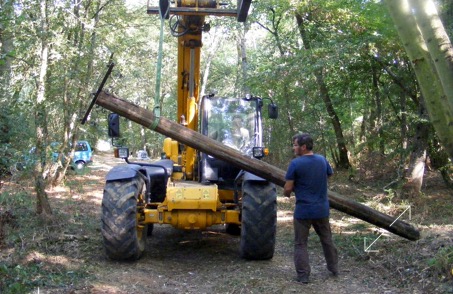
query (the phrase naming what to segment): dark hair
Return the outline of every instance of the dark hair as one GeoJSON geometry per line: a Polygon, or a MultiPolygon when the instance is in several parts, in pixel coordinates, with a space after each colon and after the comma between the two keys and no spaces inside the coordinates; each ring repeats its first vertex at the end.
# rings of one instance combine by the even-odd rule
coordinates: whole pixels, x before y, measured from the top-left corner
{"type": "Polygon", "coordinates": [[[301,134],[297,134],[293,136],[293,142],[296,141],[299,146],[301,146],[306,145],[306,149],[308,150],[312,150],[313,148],[313,140],[309,134],[305,133],[301,134]]]}

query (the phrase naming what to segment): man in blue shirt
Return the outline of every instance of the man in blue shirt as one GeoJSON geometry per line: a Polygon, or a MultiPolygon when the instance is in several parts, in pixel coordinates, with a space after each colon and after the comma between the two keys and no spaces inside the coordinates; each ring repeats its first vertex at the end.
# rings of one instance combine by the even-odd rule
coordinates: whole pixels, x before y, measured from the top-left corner
{"type": "Polygon", "coordinates": [[[298,134],[293,137],[293,150],[296,158],[292,160],[289,166],[285,177],[286,181],[284,188],[284,195],[289,197],[293,191],[296,197],[296,205],[294,213],[294,221],[295,243],[294,259],[297,276],[297,281],[303,283],[308,283],[310,272],[309,258],[307,245],[310,227],[313,226],[320,239],[327,265],[327,269],[336,277],[338,274],[338,255],[337,250],[333,243],[331,230],[329,220],[329,203],[327,193],[327,178],[334,173],[326,158],[321,155],[312,153],[313,140],[309,134],[298,134]]]}

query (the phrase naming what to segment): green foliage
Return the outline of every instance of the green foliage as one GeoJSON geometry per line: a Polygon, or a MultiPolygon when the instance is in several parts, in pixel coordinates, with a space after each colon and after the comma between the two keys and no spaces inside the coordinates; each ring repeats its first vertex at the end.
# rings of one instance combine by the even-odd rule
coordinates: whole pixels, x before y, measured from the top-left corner
{"type": "MultiPolygon", "coordinates": [[[[376,235],[368,234],[356,233],[352,235],[344,235],[340,234],[338,235],[334,235],[333,238],[335,244],[340,252],[345,255],[351,258],[362,259],[366,259],[367,254],[364,250],[364,239],[368,240],[370,244],[373,241],[369,241],[376,239],[376,235]]],[[[350,227],[351,230],[361,232],[365,231],[367,225],[357,224],[350,227]]]]}
{"type": "Polygon", "coordinates": [[[5,264],[0,265],[0,290],[6,294],[14,294],[25,293],[41,287],[59,287],[72,284],[76,280],[85,277],[86,274],[79,272],[60,270],[53,268],[50,270],[46,268],[46,263],[37,261],[37,262],[24,265],[13,265],[9,266],[5,264]]]}
{"type": "Polygon", "coordinates": [[[33,135],[33,131],[27,124],[29,121],[26,113],[14,106],[4,102],[4,106],[0,111],[0,174],[4,175],[8,174],[10,169],[15,163],[20,162],[24,165],[31,163],[29,151],[32,146],[31,143],[31,136],[33,135]]]}
{"type": "MultiPolygon", "coordinates": [[[[59,212],[54,216],[56,223],[66,223],[66,226],[57,226],[53,223],[42,219],[33,212],[35,198],[27,192],[5,192],[0,194],[0,207],[5,211],[10,211],[14,218],[2,228],[6,231],[6,239],[2,240],[9,249],[10,258],[0,265],[0,293],[26,293],[44,287],[50,288],[55,287],[63,287],[67,285],[72,285],[81,279],[88,277],[88,270],[77,262],[55,263],[53,259],[47,256],[59,255],[68,250],[74,250],[74,245],[66,245],[68,241],[64,239],[65,234],[74,235],[81,232],[85,229],[95,231],[99,223],[93,217],[85,212],[83,214],[77,211],[66,214],[59,212]],[[80,228],[80,222],[83,218],[84,228],[80,228]],[[20,225],[26,223],[33,225],[20,225]]],[[[71,202],[67,201],[67,207],[71,207],[71,202]]],[[[88,243],[84,245],[88,247],[88,243]]]]}
{"type": "MultiPolygon", "coordinates": [[[[315,138],[317,152],[324,153],[333,160],[336,153],[337,140],[313,73],[322,67],[326,85],[346,139],[348,148],[356,166],[368,168],[366,158],[383,148],[387,160],[404,163],[408,158],[416,125],[426,123],[418,115],[419,91],[413,71],[382,1],[330,0],[290,1],[263,0],[255,1],[246,28],[231,18],[207,18],[214,28],[204,34],[201,69],[205,68],[206,52],[212,46],[214,37],[221,37],[220,46],[214,53],[206,89],[215,90],[222,96],[239,95],[241,86],[245,83],[254,95],[271,98],[279,105],[280,119],[264,121],[265,134],[263,140],[271,151],[270,162],[284,169],[291,156],[291,137],[296,132],[311,132],[315,138]],[[248,80],[241,80],[241,58],[238,54],[238,40],[245,33],[247,52],[248,80]],[[295,13],[300,13],[310,45],[304,44],[295,13]]],[[[99,84],[111,56],[116,65],[105,89],[148,109],[155,107],[155,64],[159,31],[159,17],[147,15],[145,9],[127,10],[122,0],[108,1],[77,1],[82,5],[76,7],[73,1],[50,1],[48,40],[51,46],[46,84],[45,116],[47,121],[48,142],[71,140],[72,135],[89,140],[94,146],[98,139],[107,139],[107,111],[97,107],[93,108],[88,125],[77,124],[99,84]]],[[[24,159],[35,142],[36,81],[40,73],[40,51],[43,35],[40,29],[41,18],[37,1],[25,0],[17,3],[15,14],[0,13],[2,29],[0,63],[2,73],[0,103],[0,169],[2,177],[9,176],[11,166],[24,159]],[[8,40],[14,40],[12,48],[4,52],[8,40]]],[[[63,266],[56,271],[47,270],[45,261],[3,264],[0,268],[0,293],[21,293],[31,291],[37,287],[72,283],[74,276],[84,276],[81,272],[63,266]]],[[[20,227],[10,231],[7,242],[18,249],[35,235],[48,237],[43,243],[27,249],[48,253],[58,247],[58,238],[48,232],[55,229],[37,218],[24,219],[33,214],[34,197],[24,192],[0,194],[0,207],[15,211],[19,223],[33,223],[32,228],[20,227]]],[[[161,106],[163,116],[176,120],[176,99],[177,59],[176,40],[166,30],[165,34],[161,106]]],[[[122,143],[135,150],[147,147],[159,154],[163,137],[123,118],[121,123],[122,143]]],[[[440,275],[446,275],[452,262],[452,247],[440,249],[428,263],[440,275]]],[[[362,256],[363,235],[335,237],[339,247],[351,256],[362,256]]],[[[57,212],[59,220],[68,223],[70,232],[79,229],[78,221],[83,219],[90,229],[98,225],[95,219],[68,208],[69,214],[57,212]]],[[[435,167],[448,171],[451,178],[451,165],[432,136],[431,161],[435,167]]],[[[452,2],[441,0],[441,16],[450,35],[453,30],[452,2]]],[[[68,180],[69,188],[81,194],[84,188],[68,180]]],[[[389,201],[395,195],[393,190],[389,190],[389,201]]],[[[377,161],[368,161],[379,167],[377,161]]]]}
{"type": "Polygon", "coordinates": [[[447,0],[439,0],[435,2],[439,2],[439,6],[438,7],[440,16],[443,24],[450,39],[451,40],[453,40],[453,4],[451,1],[447,0]]]}
{"type": "MultiPolygon", "coordinates": [[[[325,154],[333,161],[338,153],[337,138],[314,75],[317,70],[322,69],[327,90],[340,123],[352,161],[356,164],[367,154],[378,151],[387,154],[398,154],[405,163],[418,120],[418,89],[414,73],[399,40],[386,8],[381,1],[328,0],[296,1],[265,0],[254,3],[246,25],[237,23],[234,18],[221,17],[209,17],[205,20],[211,24],[211,30],[204,33],[201,64],[201,75],[207,64],[208,54],[213,54],[205,91],[216,90],[220,96],[239,96],[245,83],[253,95],[272,98],[279,105],[280,119],[264,121],[266,131],[263,140],[271,151],[270,162],[283,168],[292,155],[289,147],[291,136],[297,132],[311,132],[316,139],[316,151],[325,154]],[[246,42],[247,79],[243,79],[238,43],[243,36],[246,42]],[[294,16],[300,14],[304,31],[294,16]],[[308,47],[301,34],[310,41],[308,47]]],[[[49,28],[48,41],[52,44],[46,85],[46,114],[48,141],[69,142],[75,137],[88,140],[95,146],[98,139],[107,140],[107,111],[95,106],[87,124],[83,126],[77,123],[85,111],[106,70],[108,61],[116,62],[115,68],[105,88],[121,97],[149,109],[155,108],[155,79],[160,19],[154,15],[147,15],[143,7],[127,10],[122,0],[114,0],[109,2],[91,1],[75,7],[72,1],[60,1],[49,12],[49,28]]],[[[11,154],[25,154],[34,144],[36,80],[39,75],[39,54],[42,38],[39,28],[40,18],[36,2],[27,0],[17,4],[21,6],[11,18],[2,15],[1,20],[6,32],[14,39],[14,46],[1,54],[2,67],[11,64],[9,83],[1,97],[0,141],[11,145],[1,147],[0,167],[5,173],[9,168],[11,154]]],[[[177,44],[166,27],[164,41],[161,106],[163,116],[176,120],[177,44]]],[[[162,146],[162,136],[123,119],[121,127],[123,143],[133,150],[148,148],[159,154],[162,146]]],[[[443,20],[451,31],[451,2],[439,1],[443,20]]]]}
{"type": "Polygon", "coordinates": [[[345,139],[352,159],[359,159],[363,153],[378,151],[387,154],[397,153],[402,157],[409,153],[402,144],[411,138],[415,132],[415,126],[420,123],[417,111],[419,102],[417,83],[414,75],[385,6],[380,1],[337,1],[319,0],[317,1],[302,1],[297,4],[279,1],[278,5],[273,1],[260,1],[256,8],[252,19],[260,23],[260,27],[268,31],[260,42],[265,45],[250,53],[251,68],[250,84],[254,92],[264,96],[269,95],[279,103],[280,112],[289,119],[281,119],[272,124],[271,143],[271,150],[278,150],[277,158],[284,160],[287,141],[294,132],[310,132],[317,139],[317,151],[334,158],[337,140],[323,102],[319,97],[320,93],[313,74],[318,68],[323,68],[325,83],[335,111],[339,118],[345,139]],[[294,13],[301,15],[303,32],[294,18],[294,13]],[[310,44],[305,44],[301,34],[308,40],[310,44]]]}
{"type": "Polygon", "coordinates": [[[4,193],[0,193],[0,205],[3,209],[8,210],[15,210],[22,207],[32,207],[33,202],[34,198],[30,195],[24,192],[13,193],[9,192],[2,192],[4,193]]]}
{"type": "Polygon", "coordinates": [[[450,279],[453,274],[453,246],[446,246],[448,247],[439,248],[434,257],[428,260],[428,264],[433,271],[434,275],[438,276],[441,280],[450,279]]]}

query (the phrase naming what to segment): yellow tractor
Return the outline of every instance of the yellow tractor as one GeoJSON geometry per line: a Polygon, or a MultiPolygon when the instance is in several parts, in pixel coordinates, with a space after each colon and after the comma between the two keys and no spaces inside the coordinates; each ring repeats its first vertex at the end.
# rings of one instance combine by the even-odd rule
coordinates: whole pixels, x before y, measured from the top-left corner
{"type": "MultiPolygon", "coordinates": [[[[151,234],[154,224],[167,224],[182,230],[204,230],[215,225],[224,225],[228,233],[240,235],[240,254],[243,258],[256,260],[273,258],[276,233],[276,188],[274,184],[262,178],[233,166],[227,162],[193,149],[170,138],[165,138],[163,144],[163,154],[160,160],[150,163],[129,161],[129,150],[123,147],[115,148],[116,156],[125,159],[126,163],[115,167],[107,173],[102,205],[102,234],[107,257],[116,260],[132,260],[140,258],[144,251],[147,237],[151,234]]],[[[263,99],[250,95],[239,98],[217,97],[211,94],[199,98],[200,66],[200,50],[202,46],[202,33],[210,27],[204,20],[207,15],[236,17],[240,23],[246,20],[251,0],[238,1],[237,9],[227,9],[215,0],[177,0],[171,5],[165,0],[160,2],[159,7],[147,7],[148,14],[160,14],[162,19],[167,18],[173,35],[178,38],[178,111],[178,123],[220,142],[225,146],[239,151],[245,156],[262,159],[268,153],[262,142],[262,117],[263,99]]],[[[109,117],[109,136],[116,137],[119,133],[119,116],[112,113],[109,117]]],[[[278,116],[278,108],[271,99],[268,108],[269,118],[274,119],[278,116]]]]}

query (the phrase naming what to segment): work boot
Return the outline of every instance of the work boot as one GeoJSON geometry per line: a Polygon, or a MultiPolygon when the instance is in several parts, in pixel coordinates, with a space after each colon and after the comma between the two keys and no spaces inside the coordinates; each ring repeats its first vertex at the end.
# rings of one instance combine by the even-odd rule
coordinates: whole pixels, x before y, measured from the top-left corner
{"type": "Polygon", "coordinates": [[[333,277],[337,278],[339,275],[339,274],[338,270],[334,270],[336,271],[330,271],[333,277]]]}
{"type": "Polygon", "coordinates": [[[339,273],[337,266],[335,266],[331,267],[327,266],[328,272],[329,270],[331,274],[335,277],[336,277],[340,274],[339,273]]]}
{"type": "Polygon", "coordinates": [[[309,283],[309,276],[307,275],[301,275],[297,277],[296,280],[296,281],[300,283],[307,284],[309,283]]]}

